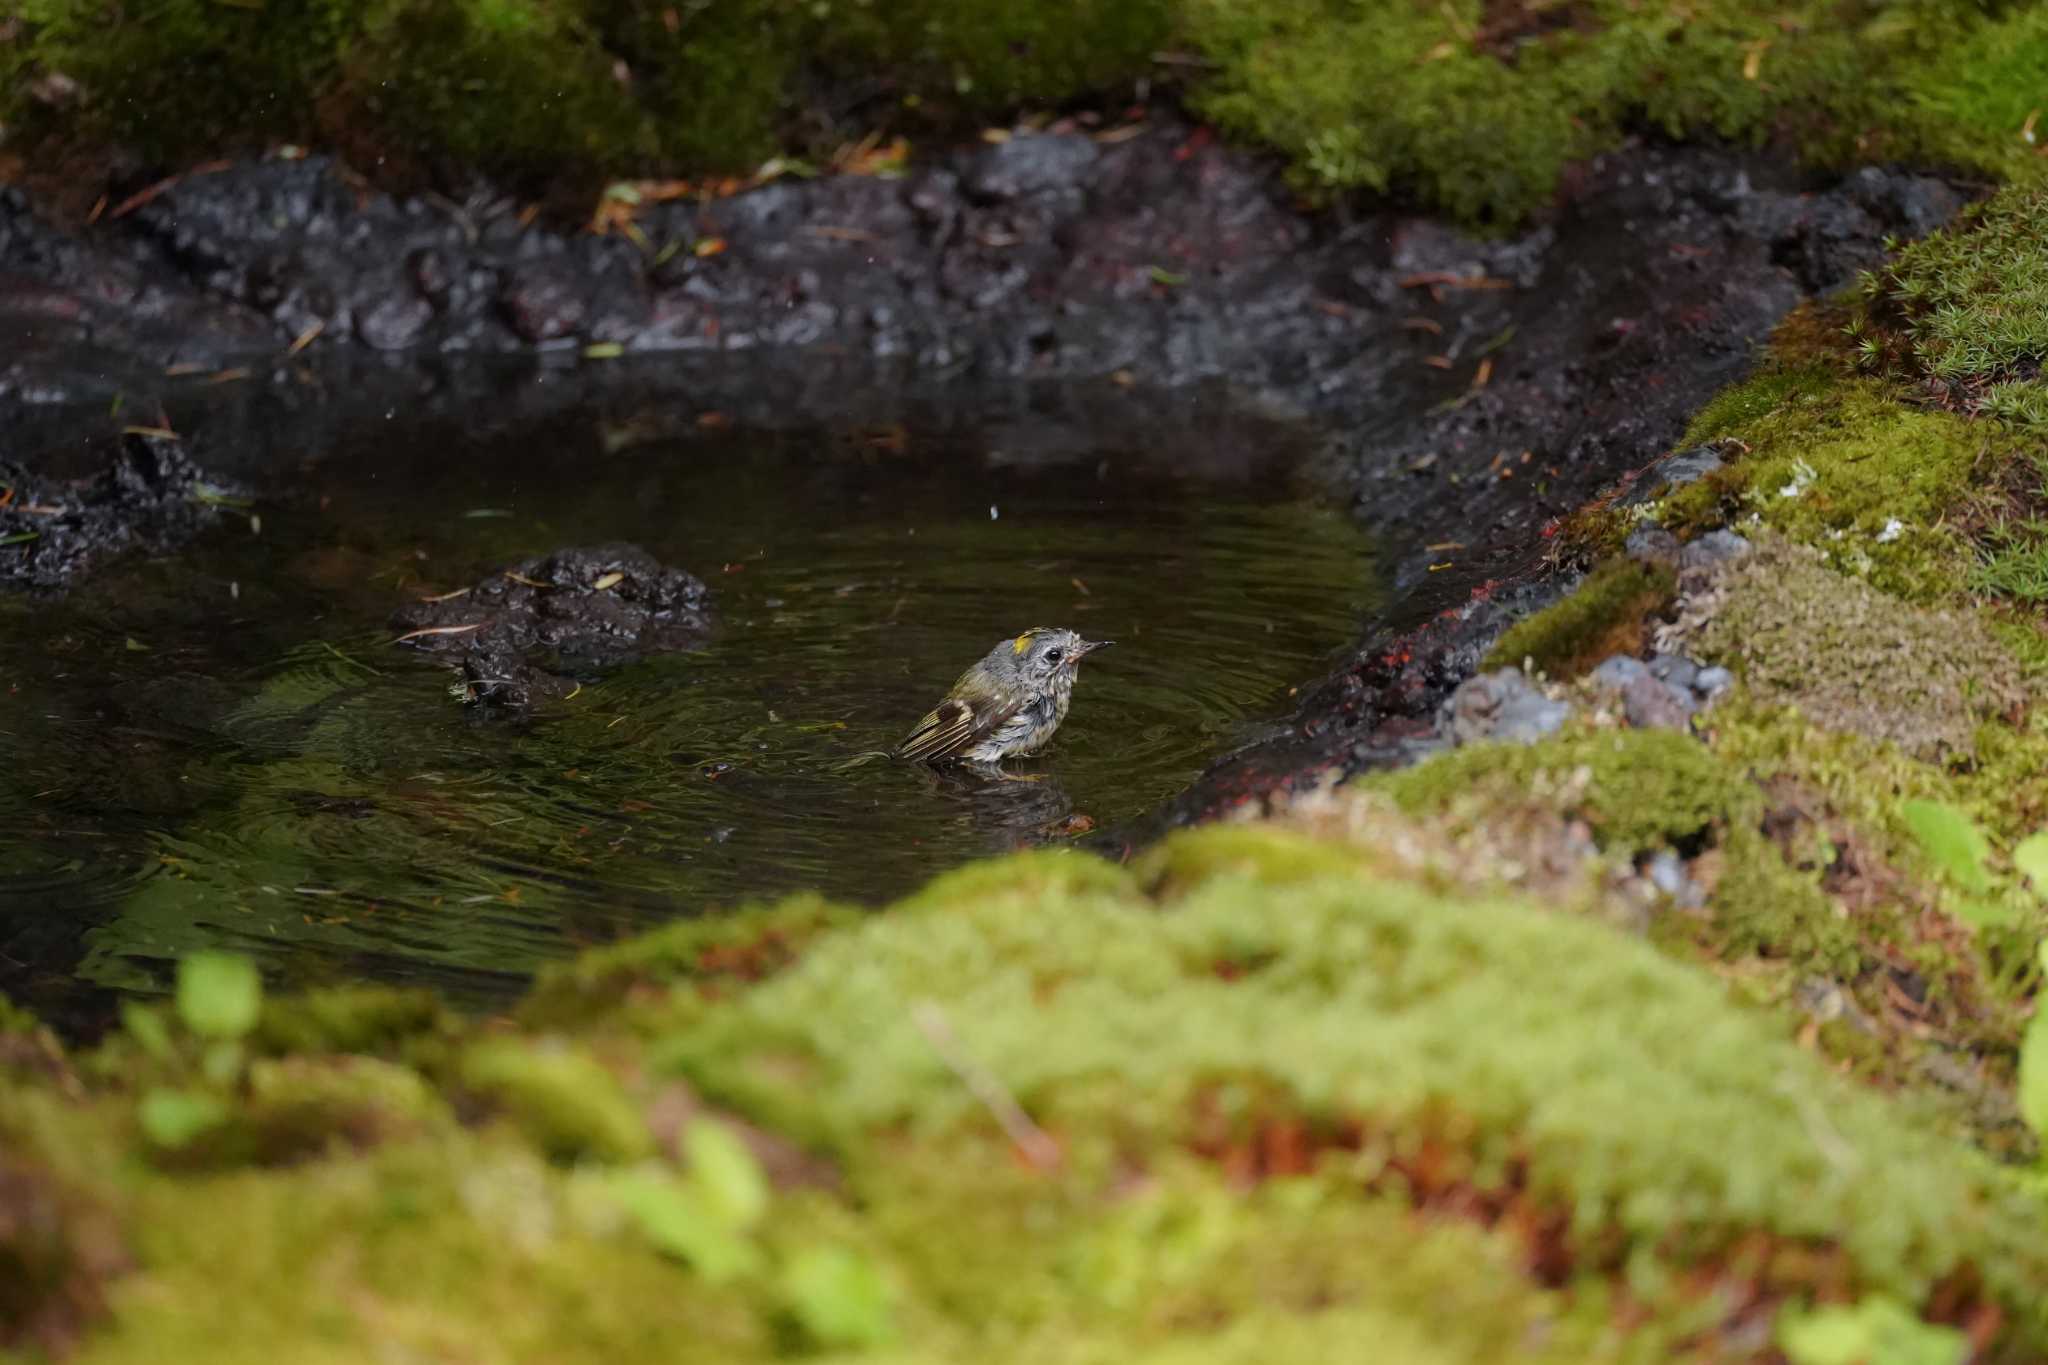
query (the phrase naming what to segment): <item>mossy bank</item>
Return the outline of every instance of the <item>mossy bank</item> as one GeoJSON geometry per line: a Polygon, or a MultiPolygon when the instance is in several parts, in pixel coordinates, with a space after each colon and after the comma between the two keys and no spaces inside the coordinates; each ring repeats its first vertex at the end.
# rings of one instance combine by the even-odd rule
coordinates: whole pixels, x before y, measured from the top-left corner
{"type": "Polygon", "coordinates": [[[1280,826],[1228,826],[1177,836],[1125,869],[1059,852],[967,868],[880,914],[858,917],[807,901],[665,931],[549,973],[515,1021],[473,1024],[403,991],[260,1001],[252,972],[229,958],[189,960],[175,1005],[137,1009],[100,1048],[67,1057],[23,1018],[9,1017],[1,1105],[0,1256],[13,1270],[0,1327],[17,1347],[77,1359],[359,1359],[371,1349],[459,1350],[477,1359],[761,1358],[831,1348],[883,1359],[1314,1360],[1368,1339],[1420,1361],[1651,1359],[1706,1341],[1736,1357],[1876,1323],[1936,1351],[1974,1339],[1987,1360],[2048,1350],[2048,1322],[2032,1289],[2048,1268],[2037,1189],[1904,1104],[1842,1078],[1775,1017],[1593,914],[1613,893],[1597,875],[1532,905],[1500,873],[1378,797],[1352,792],[1311,803],[1280,826]]]}
{"type": "Polygon", "coordinates": [[[131,15],[93,0],[28,0],[0,30],[0,110],[10,150],[128,145],[161,166],[288,140],[341,149],[367,172],[388,177],[455,176],[474,168],[529,181],[590,186],[620,176],[745,174],[779,153],[795,166],[876,129],[957,129],[1019,109],[1055,112],[1080,102],[1111,108],[1157,90],[1182,91],[1199,113],[1287,155],[1304,191],[1381,191],[1476,222],[1512,223],[1550,199],[1568,162],[1612,145],[1627,131],[1780,143],[1826,163],[1914,157],[2005,173],[2028,161],[2029,96],[2048,69],[2048,23],[2034,10],[1989,11],[1970,0],[1921,0],[1905,5],[1624,4],[1330,3],[1325,0],[1141,0],[1046,7],[973,0],[681,3],[646,0],[384,0],[364,5],[305,0],[251,6],[177,0],[131,15]]]}

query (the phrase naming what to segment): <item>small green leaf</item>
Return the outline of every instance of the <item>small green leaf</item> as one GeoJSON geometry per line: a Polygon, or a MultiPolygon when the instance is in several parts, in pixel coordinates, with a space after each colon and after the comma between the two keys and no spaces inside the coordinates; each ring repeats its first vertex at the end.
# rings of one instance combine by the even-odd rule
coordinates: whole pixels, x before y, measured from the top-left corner
{"type": "Polygon", "coordinates": [[[2048,830],[2029,836],[2013,849],[2012,858],[2015,868],[2029,880],[2037,897],[2048,902],[2048,830]]]}
{"type": "Polygon", "coordinates": [[[131,1000],[124,1000],[119,1007],[123,1028],[143,1052],[158,1061],[168,1061],[174,1058],[175,1050],[169,1030],[162,1016],[156,1009],[131,1000]]]}
{"type": "Polygon", "coordinates": [[[224,1102],[214,1096],[199,1092],[157,1089],[144,1096],[138,1110],[138,1120],[146,1138],[157,1146],[170,1149],[180,1148],[224,1123],[230,1113],[224,1102]]]}
{"type": "Polygon", "coordinates": [[[632,1217],[644,1236],[660,1251],[687,1262],[708,1281],[718,1284],[757,1270],[762,1262],[759,1248],[710,1211],[698,1191],[677,1182],[664,1172],[642,1169],[616,1172],[607,1177],[604,1188],[613,1200],[632,1217]]]}
{"type": "Polygon", "coordinates": [[[181,1020],[194,1033],[209,1039],[236,1039],[253,1029],[261,1012],[262,982],[254,965],[246,958],[229,953],[203,952],[185,958],[180,964],[175,1002],[181,1020]]]}
{"type": "Polygon", "coordinates": [[[1776,1330],[1777,1342],[1793,1365],[1960,1365],[1970,1352],[1967,1338],[1958,1329],[1924,1322],[1892,1298],[1874,1294],[1853,1305],[1831,1305],[1807,1311],[1789,1309],[1780,1314],[1776,1330]]]}
{"type": "Polygon", "coordinates": [[[1984,865],[1991,851],[1983,836],[1967,815],[1950,804],[1923,800],[1908,800],[1900,806],[1901,817],[1934,866],[1961,890],[1981,895],[1991,890],[1991,881],[1984,865]]]}
{"type": "Polygon", "coordinates": [[[745,1230],[755,1225],[766,1211],[770,1195],[768,1182],[754,1154],[730,1127],[713,1120],[698,1119],[685,1130],[682,1141],[690,1185],[708,1211],[733,1230],[745,1230]]]}
{"type": "Polygon", "coordinates": [[[814,1247],[798,1252],[782,1272],[780,1290],[791,1315],[817,1345],[828,1348],[858,1348],[885,1343],[892,1335],[889,1298],[885,1281],[869,1260],[854,1251],[839,1247],[814,1247]]]}
{"type": "Polygon", "coordinates": [[[1176,286],[1186,283],[1189,277],[1185,274],[1170,271],[1160,266],[1155,265],[1149,268],[1149,277],[1155,283],[1165,286],[1176,286]]]}
{"type": "Polygon", "coordinates": [[[583,354],[586,359],[597,360],[618,358],[624,354],[624,345],[615,341],[590,344],[584,348],[583,354]]]}
{"type": "Polygon", "coordinates": [[[2037,1003],[2036,1012],[2022,1038],[2017,1087],[2017,1102],[2022,1116],[2037,1135],[2048,1137],[2048,1004],[2037,1003]]]}

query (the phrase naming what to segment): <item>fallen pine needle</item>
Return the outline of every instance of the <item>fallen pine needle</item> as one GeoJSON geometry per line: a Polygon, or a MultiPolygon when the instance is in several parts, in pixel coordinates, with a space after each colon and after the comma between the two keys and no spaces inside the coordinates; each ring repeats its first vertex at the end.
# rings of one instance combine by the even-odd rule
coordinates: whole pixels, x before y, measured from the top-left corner
{"type": "Polygon", "coordinates": [[[539,589],[544,589],[554,586],[547,582],[535,579],[510,571],[505,571],[504,577],[519,584],[539,589]]]}
{"type": "Polygon", "coordinates": [[[308,326],[292,341],[285,353],[287,357],[294,356],[303,350],[322,334],[327,324],[323,319],[308,326]]]}
{"type": "Polygon", "coordinates": [[[943,1009],[929,1000],[915,1003],[911,1010],[913,1022],[948,1068],[953,1071],[994,1118],[1027,1161],[1039,1170],[1057,1168],[1061,1156],[1059,1146],[1029,1116],[997,1077],[968,1054],[952,1030],[943,1009]]]}
{"type": "Polygon", "coordinates": [[[393,644],[407,642],[416,638],[465,634],[482,628],[486,623],[478,622],[463,625],[432,627],[418,629],[404,634],[389,643],[393,644]]]}
{"type": "Polygon", "coordinates": [[[128,434],[161,439],[174,440],[179,439],[178,434],[167,426],[143,426],[131,425],[123,427],[123,434],[128,434]]]}
{"type": "Polygon", "coordinates": [[[422,603],[433,604],[456,599],[468,594],[474,589],[467,587],[441,594],[419,598],[422,603]]]}

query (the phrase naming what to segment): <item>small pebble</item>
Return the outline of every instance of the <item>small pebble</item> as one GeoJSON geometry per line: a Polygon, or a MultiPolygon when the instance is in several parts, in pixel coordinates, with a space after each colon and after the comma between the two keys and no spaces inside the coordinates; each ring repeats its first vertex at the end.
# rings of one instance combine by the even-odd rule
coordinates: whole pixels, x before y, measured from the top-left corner
{"type": "Polygon", "coordinates": [[[1738,534],[1724,529],[1711,532],[1685,545],[1680,555],[1680,567],[1682,571],[1711,568],[1740,558],[1750,553],[1752,548],[1751,543],[1738,534]]]}
{"type": "Polygon", "coordinates": [[[1520,670],[1509,668],[1472,678],[1460,686],[1445,703],[1440,713],[1440,727],[1455,745],[1489,739],[1529,744],[1559,729],[1571,713],[1570,705],[1549,699],[1531,685],[1520,670]]]}

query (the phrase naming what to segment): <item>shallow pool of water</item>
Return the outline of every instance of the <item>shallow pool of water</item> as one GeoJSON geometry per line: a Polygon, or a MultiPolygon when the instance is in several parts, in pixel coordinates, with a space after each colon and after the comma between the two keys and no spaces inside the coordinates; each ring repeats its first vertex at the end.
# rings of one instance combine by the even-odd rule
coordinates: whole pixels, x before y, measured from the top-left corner
{"type": "Polygon", "coordinates": [[[126,562],[62,601],[0,600],[0,738],[14,758],[0,784],[0,989],[57,1012],[117,991],[160,989],[177,954],[218,944],[258,954],[275,979],[298,983],[367,977],[430,982],[471,1004],[507,996],[539,963],[647,926],[801,888],[875,904],[966,858],[1137,817],[1289,708],[1289,693],[1355,637],[1376,593],[1372,557],[1357,528],[1294,474],[1287,431],[1251,424],[1225,439],[1203,423],[1078,438],[1009,410],[997,421],[756,435],[678,413],[586,414],[484,439],[394,429],[308,464],[294,494],[171,560],[126,562]],[[390,610],[408,598],[459,588],[508,561],[570,545],[627,539],[710,583],[720,624],[708,647],[610,670],[521,724],[460,707],[442,665],[391,644],[390,610]],[[1084,669],[1068,721],[1045,756],[1012,768],[1039,780],[993,785],[885,761],[846,767],[859,752],[887,747],[993,642],[1042,623],[1118,641],[1084,669]]]}

